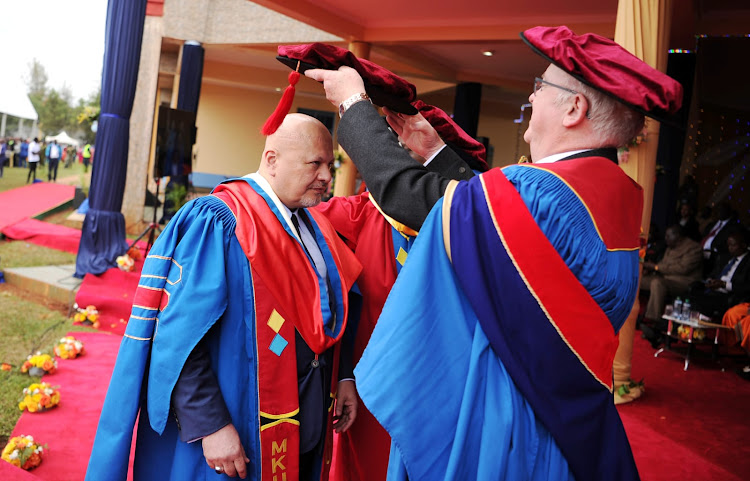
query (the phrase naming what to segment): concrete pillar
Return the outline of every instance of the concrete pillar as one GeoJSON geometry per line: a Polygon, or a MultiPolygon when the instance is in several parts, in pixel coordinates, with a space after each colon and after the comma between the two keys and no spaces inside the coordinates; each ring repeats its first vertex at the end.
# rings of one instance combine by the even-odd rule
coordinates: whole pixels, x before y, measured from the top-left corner
{"type": "MultiPolygon", "coordinates": [[[[336,178],[333,192],[335,196],[346,196],[353,195],[356,182],[357,170],[354,164],[348,156],[344,155],[341,161],[341,165],[336,172],[336,178]]],[[[368,59],[370,54],[370,44],[358,41],[352,41],[347,48],[359,58],[368,59]]]]}
{"type": "MultiPolygon", "coordinates": [[[[618,4],[618,13],[614,40],[640,59],[662,72],[666,71],[668,38],[671,26],[672,0],[620,0],[618,4]]],[[[648,132],[648,141],[636,147],[631,148],[628,161],[620,165],[626,173],[643,187],[644,195],[644,204],[642,218],[642,233],[647,239],[649,231],[653,199],[656,159],[659,130],[659,123],[649,119],[645,125],[648,132]]],[[[619,334],[619,344],[613,364],[613,375],[615,387],[615,403],[618,404],[632,401],[640,396],[642,392],[640,388],[632,389],[629,394],[621,395],[617,392],[620,385],[629,385],[631,380],[632,358],[632,351],[636,320],[640,306],[637,297],[633,308],[619,334]]]]}
{"type": "Polygon", "coordinates": [[[149,162],[152,154],[151,149],[151,144],[157,88],[163,31],[163,17],[147,16],[145,21],[137,87],[130,122],[130,133],[127,178],[123,200],[122,212],[125,218],[127,232],[134,225],[137,232],[140,228],[139,223],[143,220],[146,195],[149,177],[149,162]]]}

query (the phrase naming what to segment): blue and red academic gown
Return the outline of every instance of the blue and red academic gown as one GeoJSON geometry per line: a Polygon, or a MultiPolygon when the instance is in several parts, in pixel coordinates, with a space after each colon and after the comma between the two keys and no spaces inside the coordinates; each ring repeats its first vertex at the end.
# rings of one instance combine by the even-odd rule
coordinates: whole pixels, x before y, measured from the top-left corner
{"type": "MultiPolygon", "coordinates": [[[[295,346],[295,328],[314,352],[321,353],[336,345],[344,333],[348,311],[347,293],[362,268],[327,221],[315,211],[308,211],[316,238],[325,260],[337,312],[333,327],[326,325],[332,315],[323,282],[288,223],[270,197],[252,180],[248,178],[219,185],[211,195],[192,201],[182,208],[165,228],[147,257],[127,328],[106,397],[87,474],[87,480],[125,480],[134,425],[138,419],[134,480],[197,480],[222,478],[205,463],[200,442],[181,443],[176,422],[170,411],[171,394],[186,359],[201,338],[206,341],[221,392],[249,459],[248,480],[298,480],[299,408],[295,346]]],[[[324,461],[330,462],[331,446],[331,415],[324,461]]],[[[334,375],[331,395],[334,400],[336,379],[334,375]]],[[[322,469],[321,479],[327,479],[327,469],[322,469]]],[[[336,373],[337,352],[333,368],[336,373]]]]}
{"type": "Polygon", "coordinates": [[[636,294],[638,277],[638,242],[642,204],[642,189],[607,158],[582,158],[543,165],[519,165],[490,171],[467,182],[455,183],[431,212],[388,299],[365,352],[355,370],[360,398],[393,438],[388,479],[430,480],[483,479],[534,480],[630,480],[639,478],[626,435],[612,401],[612,364],[617,345],[617,332],[626,319],[636,294]]]}
{"type": "MultiPolygon", "coordinates": [[[[386,217],[372,200],[368,192],[357,196],[335,197],[315,208],[326,217],[352,250],[364,269],[356,283],[362,295],[362,307],[355,333],[353,362],[355,366],[365,349],[390,291],[415,239],[416,232],[386,217]]],[[[330,478],[335,481],[382,481],[386,477],[391,439],[383,428],[364,406],[360,404],[355,422],[346,433],[334,434],[336,438],[330,478]]]]}

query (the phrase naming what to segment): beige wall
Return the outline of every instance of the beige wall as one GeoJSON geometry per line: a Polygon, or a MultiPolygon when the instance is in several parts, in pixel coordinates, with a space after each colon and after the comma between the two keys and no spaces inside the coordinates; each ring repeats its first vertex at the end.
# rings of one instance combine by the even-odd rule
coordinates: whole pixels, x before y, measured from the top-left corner
{"type": "MultiPolygon", "coordinates": [[[[517,163],[518,159],[515,154],[529,156],[529,147],[519,136],[519,126],[513,121],[520,116],[520,106],[516,106],[484,101],[480,108],[480,115],[477,132],[478,136],[489,138],[490,144],[494,149],[491,167],[499,167],[517,163]]],[[[455,89],[451,89],[419,96],[425,102],[439,107],[450,114],[453,110],[455,95],[455,89]]],[[[521,127],[521,137],[528,124],[528,118],[531,112],[528,108],[525,112],[525,120],[521,127]]]]}
{"type": "MultiPolygon", "coordinates": [[[[510,112],[509,109],[491,108],[496,106],[490,105],[481,112],[477,135],[489,138],[494,151],[492,167],[500,167],[517,163],[516,153],[529,156],[528,146],[522,139],[523,132],[528,124],[527,117],[519,133],[519,126],[512,121],[518,117],[520,112],[510,112]]],[[[526,116],[531,113],[527,109],[526,116]]]]}
{"type": "MultiPolygon", "coordinates": [[[[203,83],[197,118],[196,160],[194,166],[194,171],[235,176],[240,176],[257,170],[263,149],[265,137],[260,134],[260,129],[267,118],[276,107],[281,96],[281,92],[258,90],[249,88],[203,83]]],[[[321,95],[317,96],[301,93],[296,96],[290,112],[295,112],[298,107],[334,112],[333,106],[323,96],[321,87],[321,95]]]]}

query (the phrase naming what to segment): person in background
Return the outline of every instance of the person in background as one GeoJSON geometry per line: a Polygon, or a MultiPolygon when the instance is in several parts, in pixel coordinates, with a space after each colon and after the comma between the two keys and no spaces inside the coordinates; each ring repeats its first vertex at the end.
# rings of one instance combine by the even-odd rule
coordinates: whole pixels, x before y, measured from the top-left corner
{"type": "Polygon", "coordinates": [[[38,138],[34,138],[32,142],[29,144],[28,151],[28,161],[29,171],[27,175],[27,180],[27,185],[33,176],[33,182],[37,181],[36,180],[36,171],[37,167],[40,162],[40,156],[41,148],[38,142],[38,138]]]}
{"type": "Polygon", "coordinates": [[[47,158],[49,163],[48,166],[48,182],[56,182],[58,168],[62,155],[62,149],[60,145],[58,145],[57,140],[53,140],[52,143],[48,144],[45,150],[45,155],[47,158]]]}
{"type": "Polygon", "coordinates": [[[83,148],[82,153],[82,157],[84,168],[84,172],[87,172],[90,164],[91,164],[93,155],[93,148],[90,143],[86,143],[86,144],[83,148]]]}
{"type": "Polygon", "coordinates": [[[8,149],[8,147],[7,143],[5,139],[0,139],[0,178],[3,177],[4,167],[7,157],[6,153],[8,149]]]}
{"type": "Polygon", "coordinates": [[[727,254],[718,261],[705,281],[694,283],[691,287],[690,299],[694,309],[718,321],[730,307],[750,300],[750,258],[747,254],[747,233],[743,230],[736,230],[729,234],[725,242],[727,254]]]}
{"type": "Polygon", "coordinates": [[[701,244],[705,260],[704,265],[704,277],[710,274],[714,269],[719,261],[725,258],[727,254],[727,240],[730,234],[742,229],[736,214],[728,202],[724,201],[716,205],[715,209],[717,218],[716,222],[706,229],[701,244]]]}
{"type": "Polygon", "coordinates": [[[695,216],[695,211],[692,205],[685,201],[681,201],[678,213],[678,223],[682,228],[684,236],[697,242],[699,242],[702,237],[698,222],[695,216]]]}
{"type": "Polygon", "coordinates": [[[29,150],[29,144],[28,139],[23,139],[20,145],[18,156],[19,156],[19,166],[25,168],[27,167],[27,162],[29,150]]]}
{"type": "MultiPolygon", "coordinates": [[[[722,324],[730,328],[734,332],[730,335],[750,356],[750,302],[744,302],[728,309],[722,318],[722,324]]],[[[750,382],[750,363],[734,371],[743,379],[750,382]]]]}
{"type": "Polygon", "coordinates": [[[70,168],[73,164],[75,160],[76,156],[76,147],[73,145],[68,145],[64,150],[64,168],[70,168]]]}
{"type": "Polygon", "coordinates": [[[703,258],[700,244],[684,235],[682,227],[678,223],[667,228],[664,238],[667,248],[662,258],[657,262],[647,261],[643,262],[643,274],[640,285],[642,289],[650,293],[644,316],[645,323],[656,326],[642,325],[643,334],[652,344],[654,348],[658,347],[661,337],[657,330],[666,330],[666,322],[662,318],[667,298],[677,296],[685,298],[689,291],[692,284],[701,279],[703,258]]]}

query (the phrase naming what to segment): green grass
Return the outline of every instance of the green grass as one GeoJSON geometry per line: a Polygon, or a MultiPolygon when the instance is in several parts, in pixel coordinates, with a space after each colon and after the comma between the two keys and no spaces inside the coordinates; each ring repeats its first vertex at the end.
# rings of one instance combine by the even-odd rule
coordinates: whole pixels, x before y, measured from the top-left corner
{"type": "MultiPolygon", "coordinates": [[[[0,192],[12,189],[26,185],[26,181],[28,173],[28,169],[19,167],[5,167],[2,178],[0,178],[0,192]]],[[[73,164],[70,168],[58,167],[57,178],[59,182],[65,179],[71,179],[65,184],[75,185],[82,188],[86,193],[88,190],[88,181],[84,173],[84,168],[82,164],[73,164]]],[[[46,168],[42,170],[39,165],[36,174],[37,179],[46,181],[48,173],[46,168]]]]}
{"type": "Polygon", "coordinates": [[[69,331],[90,331],[94,329],[72,325],[72,320],[63,313],[65,309],[60,306],[45,306],[36,302],[31,302],[4,285],[0,285],[0,362],[11,364],[14,368],[10,371],[0,371],[0,446],[4,446],[21,414],[17,404],[23,388],[39,379],[20,372],[20,366],[31,352],[39,351],[51,353],[56,342],[69,331]]]}
{"type": "MultiPolygon", "coordinates": [[[[68,315],[68,306],[54,304],[36,295],[0,283],[0,361],[14,366],[11,371],[0,371],[0,447],[4,446],[21,414],[17,405],[23,389],[39,379],[20,372],[20,366],[29,354],[38,350],[51,353],[55,343],[69,331],[90,331],[94,329],[72,325],[72,320],[68,315]]],[[[0,269],[18,267],[70,264],[75,263],[76,255],[20,241],[0,241],[0,269]]],[[[5,168],[0,183],[0,192],[26,185],[27,168],[5,168]]],[[[83,174],[83,166],[78,164],[68,169],[58,168],[58,181],[68,178],[68,183],[87,189],[88,183],[83,174]]],[[[80,229],[81,222],[73,222],[66,219],[73,209],[66,209],[47,216],[44,221],[80,229]]],[[[48,171],[37,168],[37,178],[46,180],[48,171]]]]}
{"type": "Polygon", "coordinates": [[[0,269],[18,267],[29,267],[55,265],[75,264],[76,256],[77,255],[31,244],[23,241],[0,241],[0,269]]]}

